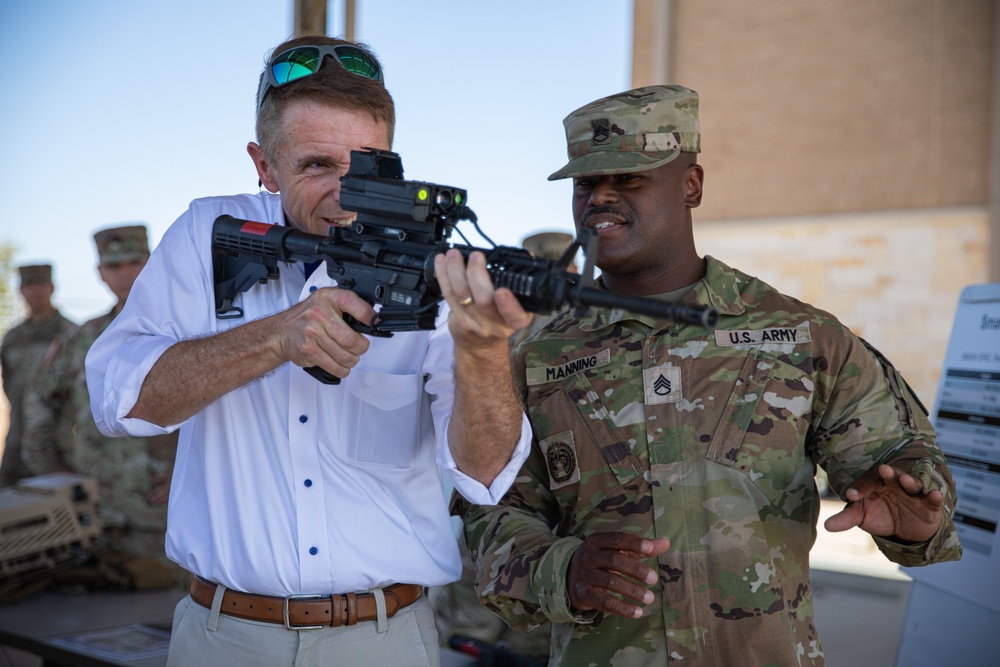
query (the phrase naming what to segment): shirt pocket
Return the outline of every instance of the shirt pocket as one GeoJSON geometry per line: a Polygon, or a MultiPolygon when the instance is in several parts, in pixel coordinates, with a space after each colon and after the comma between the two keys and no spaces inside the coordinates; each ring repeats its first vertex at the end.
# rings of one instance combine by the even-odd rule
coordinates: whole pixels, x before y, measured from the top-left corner
{"type": "Polygon", "coordinates": [[[364,369],[355,367],[340,387],[345,391],[340,425],[340,442],[344,444],[347,460],[357,466],[367,468],[407,470],[414,466],[419,441],[424,425],[420,423],[423,416],[422,403],[423,379],[421,374],[394,374],[364,369]]]}
{"type": "Polygon", "coordinates": [[[706,458],[739,472],[775,506],[787,512],[795,510],[788,502],[801,503],[813,483],[815,469],[806,452],[805,445],[810,423],[814,398],[814,385],[811,378],[796,367],[765,352],[754,349],[748,355],[733,385],[727,405],[706,451],[706,458]]]}
{"type": "Polygon", "coordinates": [[[576,374],[555,391],[529,409],[537,442],[547,466],[547,485],[559,503],[573,518],[559,533],[564,534],[573,533],[569,525],[578,526],[614,492],[642,475],[646,468],[630,447],[631,434],[625,432],[614,423],[610,411],[583,374],[576,374]]]}

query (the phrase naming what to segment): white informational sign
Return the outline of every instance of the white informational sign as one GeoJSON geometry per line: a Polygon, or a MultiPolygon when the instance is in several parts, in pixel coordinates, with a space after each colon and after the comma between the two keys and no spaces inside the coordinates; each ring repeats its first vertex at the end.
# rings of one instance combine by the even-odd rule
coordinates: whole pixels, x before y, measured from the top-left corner
{"type": "Polygon", "coordinates": [[[997,535],[1000,518],[1000,283],[967,286],[961,294],[942,370],[935,408],[931,415],[937,435],[937,442],[945,454],[956,483],[958,499],[954,520],[964,549],[962,561],[919,568],[903,568],[916,582],[923,582],[1000,613],[1000,540],[997,535]]]}
{"type": "Polygon", "coordinates": [[[895,667],[939,667],[943,665],[969,667],[993,667],[999,664],[996,647],[1000,618],[1000,548],[997,529],[1000,518],[1000,283],[966,287],[961,294],[942,371],[933,418],[939,446],[944,451],[955,479],[958,498],[954,520],[963,546],[963,557],[959,562],[941,563],[921,568],[903,568],[913,579],[895,667]]]}

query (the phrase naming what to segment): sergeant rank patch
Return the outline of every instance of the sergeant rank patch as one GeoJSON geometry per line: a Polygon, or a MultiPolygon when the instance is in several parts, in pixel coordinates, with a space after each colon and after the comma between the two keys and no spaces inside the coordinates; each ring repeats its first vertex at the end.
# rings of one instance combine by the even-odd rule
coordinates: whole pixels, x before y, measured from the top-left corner
{"type": "Polygon", "coordinates": [[[681,368],[673,366],[659,366],[651,368],[644,369],[643,373],[644,387],[644,396],[646,405],[653,405],[679,402],[682,398],[681,368]]]}
{"type": "Polygon", "coordinates": [[[544,455],[550,478],[550,491],[580,481],[580,473],[572,430],[553,435],[539,442],[540,447],[544,455]]]}

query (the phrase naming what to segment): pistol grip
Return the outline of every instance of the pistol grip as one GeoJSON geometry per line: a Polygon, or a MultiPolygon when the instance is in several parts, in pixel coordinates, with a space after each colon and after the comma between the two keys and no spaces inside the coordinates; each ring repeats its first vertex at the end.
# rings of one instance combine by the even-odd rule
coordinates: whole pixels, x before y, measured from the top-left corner
{"type": "Polygon", "coordinates": [[[310,367],[304,367],[304,370],[309,374],[324,384],[337,385],[341,383],[341,378],[331,374],[318,366],[314,366],[310,367]]]}

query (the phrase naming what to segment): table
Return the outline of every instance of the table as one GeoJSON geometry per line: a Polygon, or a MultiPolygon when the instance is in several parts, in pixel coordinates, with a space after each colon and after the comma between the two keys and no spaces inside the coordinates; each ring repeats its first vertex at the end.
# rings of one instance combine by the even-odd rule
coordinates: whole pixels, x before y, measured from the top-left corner
{"type": "Polygon", "coordinates": [[[135,625],[148,626],[151,633],[169,633],[174,607],[187,593],[176,588],[149,591],[72,594],[44,592],[11,605],[0,605],[0,644],[13,647],[40,656],[45,666],[64,665],[87,667],[125,666],[130,667],[161,667],[166,664],[166,653],[133,660],[121,659],[69,643],[74,638],[86,633],[115,630],[135,625]]]}

